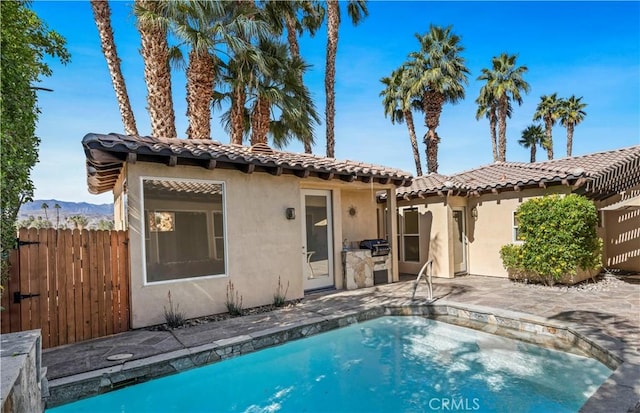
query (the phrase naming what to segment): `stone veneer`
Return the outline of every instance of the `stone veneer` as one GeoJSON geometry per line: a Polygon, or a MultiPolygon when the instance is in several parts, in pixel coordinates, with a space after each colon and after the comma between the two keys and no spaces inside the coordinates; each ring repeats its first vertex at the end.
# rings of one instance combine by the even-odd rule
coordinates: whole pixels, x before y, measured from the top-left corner
{"type": "Polygon", "coordinates": [[[0,346],[1,382],[2,413],[21,413],[26,412],[35,413],[44,412],[43,396],[46,396],[46,379],[41,379],[41,339],[40,330],[30,330],[16,333],[2,334],[0,346]]]}
{"type": "Polygon", "coordinates": [[[370,250],[366,249],[350,249],[342,251],[342,260],[344,271],[345,289],[350,290],[374,286],[374,271],[383,269],[387,271],[387,278],[385,282],[390,282],[388,275],[391,268],[391,253],[384,256],[372,256],[370,250]]]}
{"type": "MultiPolygon", "coordinates": [[[[395,316],[421,316],[528,342],[541,346],[593,357],[615,371],[628,363],[612,352],[568,327],[550,321],[544,318],[525,314],[470,305],[449,304],[415,305],[409,301],[396,305],[390,304],[354,310],[341,311],[297,321],[284,326],[278,326],[242,335],[147,358],[125,362],[119,365],[50,381],[50,396],[46,404],[51,407],[117,389],[129,385],[191,369],[293,340],[306,337],[356,323],[388,315],[395,316]]],[[[598,390],[587,404],[595,398],[596,409],[583,411],[598,411],[598,390]]],[[[627,368],[635,368],[631,364],[627,368]]]]}

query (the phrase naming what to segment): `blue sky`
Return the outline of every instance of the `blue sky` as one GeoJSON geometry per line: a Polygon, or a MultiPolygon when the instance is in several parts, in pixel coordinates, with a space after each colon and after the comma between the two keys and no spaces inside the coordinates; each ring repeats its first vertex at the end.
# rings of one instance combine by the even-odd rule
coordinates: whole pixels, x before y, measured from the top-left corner
{"type": "MultiPolygon", "coordinates": [[[[559,97],[581,96],[586,104],[586,120],[575,128],[573,154],[578,155],[640,144],[640,2],[483,2],[369,1],[369,17],[354,28],[343,12],[337,60],[336,101],[336,158],[370,162],[403,169],[416,174],[405,124],[393,125],[384,115],[379,94],[382,88],[379,78],[388,75],[404,61],[408,53],[419,48],[414,34],[427,32],[430,24],[453,27],[453,31],[461,37],[467,66],[471,72],[465,100],[455,105],[445,105],[440,121],[439,173],[449,174],[490,163],[492,159],[488,121],[475,119],[475,100],[483,83],[476,80],[482,69],[490,67],[492,57],[504,52],[518,55],[517,62],[530,70],[523,76],[532,88],[522,105],[515,107],[507,129],[507,161],[529,162],[529,151],[516,144],[523,129],[532,123],[532,117],[541,96],[557,92],[559,97]]],[[[31,6],[49,26],[63,35],[73,59],[66,67],[52,60],[53,75],[40,84],[55,91],[39,93],[40,118],[36,134],[41,138],[40,161],[32,173],[36,198],[99,203],[112,202],[112,194],[92,195],[87,191],[84,157],[81,140],[86,133],[124,133],[111,82],[88,1],[37,1],[31,6]]],[[[111,2],[114,32],[123,71],[140,133],[150,134],[142,60],[139,54],[140,42],[129,2],[111,2]]],[[[324,114],[324,72],[326,32],[322,29],[314,38],[304,37],[301,42],[301,53],[312,67],[305,79],[313,95],[319,113],[324,114]]],[[[184,138],[187,124],[183,73],[174,70],[174,102],[179,136],[184,138]]],[[[566,130],[558,125],[553,129],[555,158],[565,156],[566,130]]],[[[214,112],[212,118],[212,138],[225,143],[230,140],[219,124],[219,113],[214,112]]],[[[324,124],[316,127],[316,154],[325,154],[324,124]]],[[[419,141],[426,131],[421,115],[415,114],[419,141]]],[[[294,143],[287,147],[288,151],[303,152],[302,145],[294,143]]],[[[538,160],[546,159],[544,152],[538,150],[538,160]]],[[[420,142],[424,171],[424,145],[420,142]]]]}

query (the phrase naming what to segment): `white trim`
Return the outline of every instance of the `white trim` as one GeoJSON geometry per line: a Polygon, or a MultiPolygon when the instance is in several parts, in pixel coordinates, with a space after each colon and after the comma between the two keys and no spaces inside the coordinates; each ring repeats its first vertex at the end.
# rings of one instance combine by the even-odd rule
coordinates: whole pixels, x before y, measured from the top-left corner
{"type": "Polygon", "coordinates": [[[418,206],[406,206],[398,208],[398,219],[399,217],[398,234],[399,250],[400,258],[402,262],[413,263],[421,263],[421,249],[420,218],[420,214],[418,206]],[[418,259],[414,261],[415,260],[407,260],[405,256],[405,237],[418,237],[418,259]],[[415,211],[417,216],[417,233],[405,233],[405,216],[404,214],[408,211],[415,211]],[[399,213],[402,211],[402,214],[399,213]]]}
{"type": "MultiPolygon", "coordinates": [[[[206,279],[225,278],[229,277],[228,244],[227,218],[226,203],[226,182],[222,181],[168,177],[164,176],[139,176],[139,182],[140,194],[139,201],[141,229],[141,257],[143,282],[142,286],[149,286],[182,282],[191,282],[206,279]],[[221,211],[223,216],[224,262],[224,272],[220,274],[203,275],[201,276],[159,281],[147,282],[147,275],[146,248],[146,240],[147,226],[144,201],[144,180],[156,180],[203,183],[220,185],[222,187],[221,200],[221,211]]],[[[209,217],[208,211],[181,209],[177,209],[174,211],[189,212],[204,212],[207,219],[207,226],[213,228],[213,216],[209,217]]],[[[207,237],[209,253],[212,247],[211,240],[207,237]]],[[[212,230],[211,234],[215,234],[212,230]]]]}
{"type": "MultiPolygon", "coordinates": [[[[454,275],[468,274],[469,272],[468,252],[467,223],[467,218],[466,207],[452,207],[452,212],[451,217],[455,223],[454,214],[456,212],[461,212],[460,216],[462,220],[461,226],[462,234],[462,261],[464,268],[458,271],[455,271],[455,258],[453,265],[454,275]]],[[[457,234],[452,234],[454,238],[454,242],[456,242],[455,237],[456,239],[457,234]]]]}
{"type": "Polygon", "coordinates": [[[512,211],[511,219],[512,235],[512,243],[517,244],[522,244],[525,242],[522,240],[518,240],[517,237],[517,231],[520,225],[516,225],[516,215],[517,211],[512,211]]]}
{"type": "Polygon", "coordinates": [[[302,249],[303,271],[302,270],[303,282],[303,287],[304,291],[311,291],[315,289],[328,288],[336,285],[336,277],[334,253],[335,245],[334,236],[333,201],[333,194],[332,190],[306,189],[301,189],[300,193],[301,201],[301,209],[300,213],[301,219],[302,243],[303,241],[302,249]],[[306,195],[324,197],[326,201],[326,207],[327,217],[326,221],[327,231],[327,245],[328,277],[331,284],[327,285],[311,286],[307,289],[308,279],[307,267],[311,271],[309,262],[310,256],[307,252],[307,236],[306,195]]]}

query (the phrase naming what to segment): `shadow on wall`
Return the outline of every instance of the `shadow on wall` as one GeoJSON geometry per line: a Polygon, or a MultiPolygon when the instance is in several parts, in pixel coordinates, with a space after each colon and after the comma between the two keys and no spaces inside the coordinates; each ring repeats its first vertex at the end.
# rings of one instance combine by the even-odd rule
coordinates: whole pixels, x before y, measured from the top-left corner
{"type": "Polygon", "coordinates": [[[640,272],[640,209],[631,209],[633,210],[610,211],[605,212],[606,216],[605,226],[606,230],[607,244],[605,248],[605,266],[630,271],[640,272]]]}

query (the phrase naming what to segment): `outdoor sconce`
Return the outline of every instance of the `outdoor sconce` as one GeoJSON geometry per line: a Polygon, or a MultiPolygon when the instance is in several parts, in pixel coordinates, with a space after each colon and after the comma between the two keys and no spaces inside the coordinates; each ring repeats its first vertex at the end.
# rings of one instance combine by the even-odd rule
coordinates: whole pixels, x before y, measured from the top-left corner
{"type": "Polygon", "coordinates": [[[478,212],[477,207],[474,206],[471,210],[471,215],[474,220],[477,220],[478,216],[478,212]]]}
{"type": "Polygon", "coordinates": [[[291,220],[295,219],[295,208],[286,208],[285,214],[287,219],[291,220]]]}

